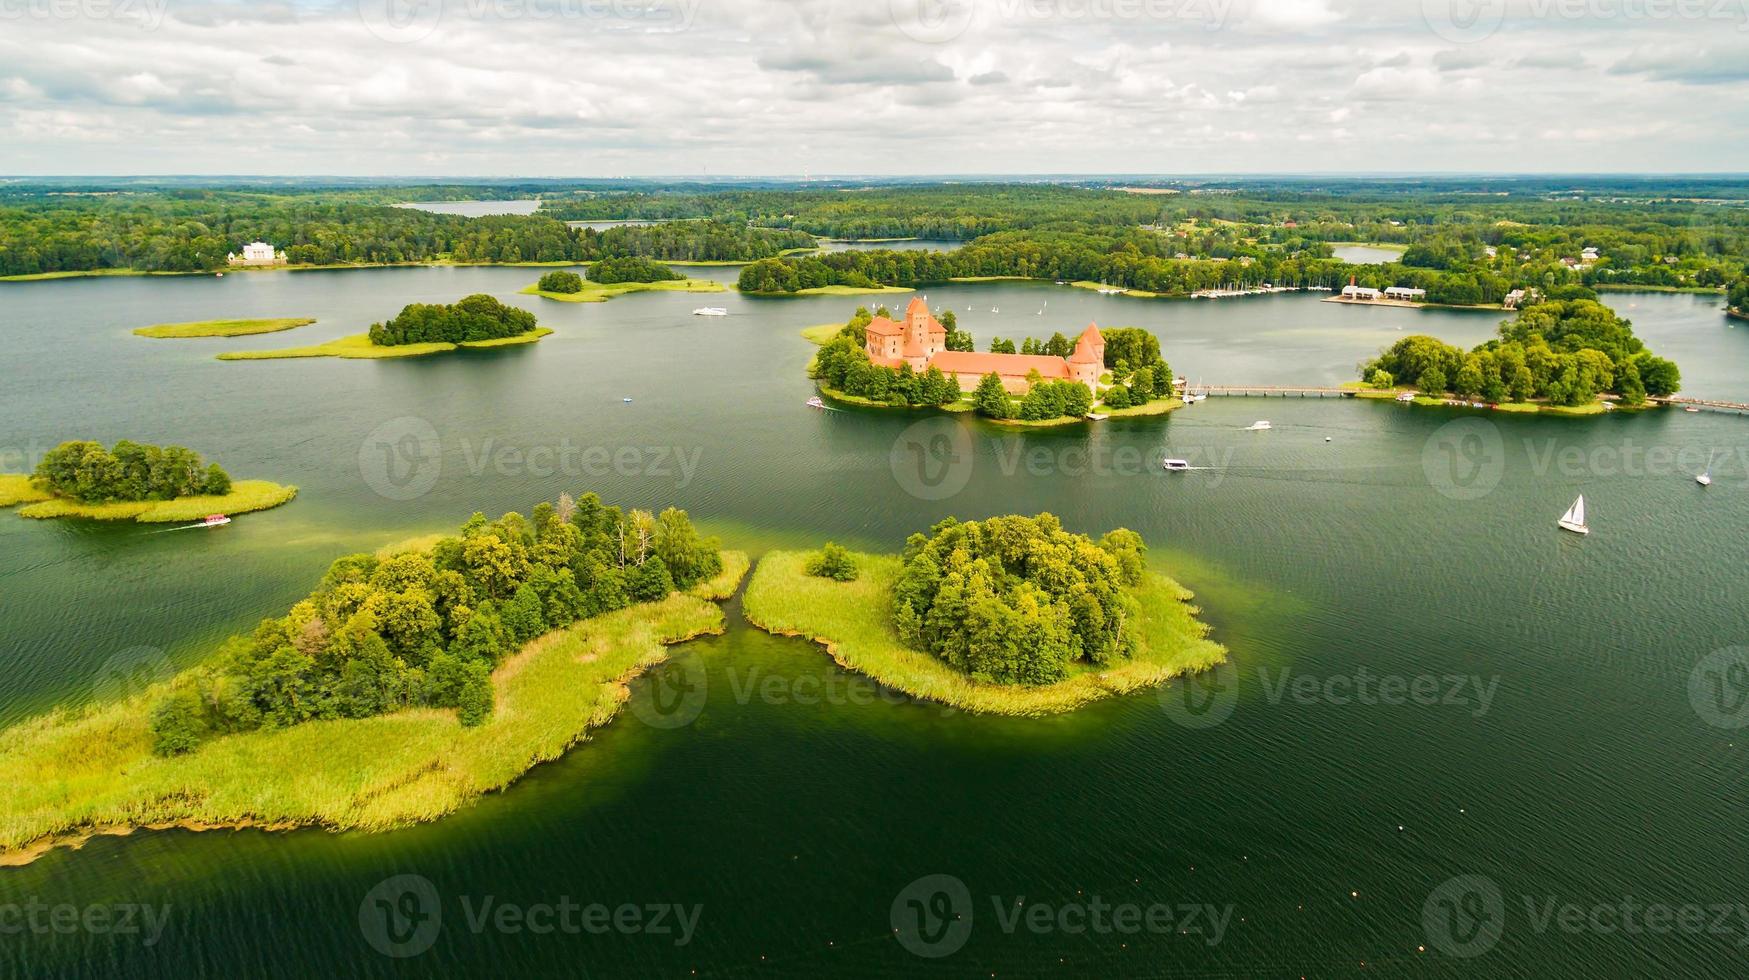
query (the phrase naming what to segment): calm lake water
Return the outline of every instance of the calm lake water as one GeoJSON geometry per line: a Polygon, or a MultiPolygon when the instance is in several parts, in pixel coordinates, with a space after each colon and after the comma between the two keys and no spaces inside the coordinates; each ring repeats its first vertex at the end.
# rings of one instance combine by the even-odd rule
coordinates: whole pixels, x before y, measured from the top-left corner
{"type": "MultiPolygon", "coordinates": [[[[1749,419],[1668,411],[1580,420],[1446,412],[1336,399],[1215,399],[1165,418],[1017,435],[962,419],[973,452],[935,485],[901,465],[922,415],[809,411],[802,326],[847,318],[855,299],[711,297],[730,317],[690,317],[705,296],[653,293],[573,306],[516,295],[533,271],[471,268],[249,274],[214,278],[76,280],[0,286],[0,384],[10,465],[70,437],[185,442],[244,476],[298,483],[296,502],[209,533],[0,517],[0,713],[10,722],[197,658],[305,594],[333,557],[587,488],[630,506],[683,505],[733,546],[755,551],[834,540],[887,551],[942,517],[1048,510],[1088,533],[1124,524],[1146,535],[1156,564],[1185,582],[1233,659],[1201,715],[1186,712],[1180,686],[1045,720],[984,719],[866,695],[814,645],[750,630],[732,604],[727,635],[684,645],[673,667],[636,683],[631,709],[571,754],[448,820],[390,834],[166,832],[97,840],[0,873],[0,902],[167,904],[163,938],[16,934],[0,945],[0,973],[47,976],[449,975],[744,976],[1742,976],[1744,932],[1567,933],[1544,907],[1740,903],[1749,866],[1741,836],[1749,757],[1706,682],[1740,678],[1728,649],[1749,643],[1744,535],[1749,525],[1749,419]],[[537,312],[558,333],[535,346],[417,360],[217,362],[219,351],[301,345],[356,332],[413,301],[440,302],[483,290],[537,312]],[[696,936],[528,934],[469,921],[487,895],[497,902],[701,905],[696,936]],[[429,952],[403,961],[379,955],[360,928],[360,906],[379,881],[416,873],[436,886],[444,918],[429,952]],[[917,958],[894,936],[891,911],[927,875],[958,878],[971,899],[970,934],[952,957],[917,958]],[[1004,926],[1016,902],[1069,913],[1096,896],[1104,905],[1171,906],[1175,927],[1129,935],[1004,926]],[[143,340],[128,330],[147,323],[254,315],[318,317],[293,333],[227,340],[143,340]],[[386,478],[383,451],[408,433],[431,434],[441,454],[410,483],[386,478]],[[534,462],[566,449],[607,449],[629,464],[557,474],[534,462]],[[1348,692],[1381,679],[1438,693],[1411,703],[1357,703],[1348,692]],[[1591,502],[1591,537],[1562,535],[1554,521],[1580,492],[1591,502]],[[1448,925],[1446,901],[1504,926],[1498,937],[1448,925]],[[1180,906],[1232,910],[1217,941],[1180,906]],[[1211,468],[1168,476],[1157,469],[1167,453],[1211,468]],[[1458,875],[1480,875],[1494,891],[1446,886],[1458,875]],[[1713,488],[1691,479],[1716,449],[1713,488]],[[692,691],[676,715],[656,692],[692,691]]],[[[995,283],[930,290],[976,337],[1072,334],[1089,321],[1156,330],[1175,369],[1205,383],[1334,383],[1407,331],[1477,344],[1498,321],[1486,313],[1353,308],[1298,294],[1213,302],[1146,301],[1042,284],[995,283]]],[[[1680,361],[1691,393],[1749,400],[1749,330],[1729,328],[1714,296],[1611,295],[1654,348],[1680,361]]]]}
{"type": "Polygon", "coordinates": [[[499,215],[531,215],[538,209],[541,202],[536,198],[527,200],[411,202],[402,206],[434,213],[477,217],[499,215]]]}
{"type": "Polygon", "coordinates": [[[1345,245],[1334,247],[1334,257],[1347,262],[1357,264],[1382,264],[1400,260],[1405,250],[1399,247],[1357,245],[1345,245]]]}

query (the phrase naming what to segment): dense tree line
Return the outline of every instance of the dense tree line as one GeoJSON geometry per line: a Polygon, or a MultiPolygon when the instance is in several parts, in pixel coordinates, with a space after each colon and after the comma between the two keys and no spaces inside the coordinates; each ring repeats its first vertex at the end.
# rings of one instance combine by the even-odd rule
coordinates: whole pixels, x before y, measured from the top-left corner
{"type": "Polygon", "coordinates": [[[1641,404],[1647,396],[1668,396],[1680,389],[1680,374],[1674,362],[1653,355],[1632,332],[1631,323],[1596,301],[1579,299],[1538,303],[1522,310],[1516,319],[1502,323],[1497,337],[1468,352],[1421,334],[1403,338],[1361,369],[1363,378],[1379,388],[1407,384],[1426,394],[1452,393],[1461,398],[1495,403],[1544,400],[1557,405],[1572,406],[1590,403],[1605,391],[1617,395],[1627,404],[1641,404]]]}
{"type": "Polygon", "coordinates": [[[439,342],[456,343],[498,339],[519,336],[535,330],[538,324],[535,315],[527,311],[504,304],[488,294],[473,294],[453,304],[409,304],[395,317],[385,322],[372,325],[369,332],[371,343],[384,346],[439,342]]]}
{"type": "Polygon", "coordinates": [[[205,463],[198,452],[179,446],[159,446],[122,440],[109,449],[95,441],[68,441],[47,452],[35,468],[33,484],[56,495],[81,502],[168,500],[191,495],[221,495],[231,492],[232,478],[216,463],[205,463]]]}
{"type": "Polygon", "coordinates": [[[185,753],[212,735],[291,726],[312,719],[363,718],[418,705],[457,709],[463,725],[481,724],[494,710],[490,671],[512,652],[550,630],[690,587],[721,571],[719,543],[700,536],[685,512],[671,508],[658,515],[605,506],[594,493],[537,506],[529,519],[512,512],[493,522],[476,513],[455,536],[441,539],[428,550],[383,557],[358,553],[335,561],[314,591],[282,617],[263,620],[250,635],[229,640],[215,669],[180,679],[152,711],[152,731],[159,754],[185,753]]]}
{"type": "Polygon", "coordinates": [[[604,258],[593,263],[586,271],[590,280],[604,284],[624,283],[628,282],[645,283],[680,280],[686,277],[666,266],[641,256],[626,256],[615,258],[604,258]]]}
{"type": "Polygon", "coordinates": [[[894,588],[893,613],[896,629],[905,644],[931,653],[981,682],[1047,684],[1064,679],[1075,664],[1108,665],[1132,657],[1136,649],[1136,601],[1126,590],[1142,582],[1144,544],[1139,534],[1115,529],[1098,541],[1065,531],[1056,517],[1046,513],[1036,517],[1004,516],[964,523],[951,518],[932,527],[929,535],[912,534],[903,553],[903,570],[894,588]]]}
{"type": "Polygon", "coordinates": [[[666,261],[700,261],[739,262],[774,257],[791,250],[816,248],[817,244],[813,236],[798,230],[749,227],[744,224],[715,221],[677,221],[650,225],[624,226],[600,230],[584,229],[579,231],[584,257],[588,259],[640,256],[666,261]]]}

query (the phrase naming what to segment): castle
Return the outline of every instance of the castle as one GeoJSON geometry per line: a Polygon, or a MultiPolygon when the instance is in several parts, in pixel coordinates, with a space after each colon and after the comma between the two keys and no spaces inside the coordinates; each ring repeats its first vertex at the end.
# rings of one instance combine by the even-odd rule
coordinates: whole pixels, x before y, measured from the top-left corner
{"type": "Polygon", "coordinates": [[[986,374],[996,373],[1009,393],[1023,394],[1028,390],[1028,375],[1035,370],[1045,380],[1079,381],[1097,393],[1098,380],[1104,369],[1104,341],[1097,327],[1090,323],[1078,338],[1075,349],[1069,357],[952,351],[946,349],[946,330],[929,311],[927,303],[920,297],[911,299],[901,323],[879,315],[867,325],[866,352],[874,365],[892,368],[907,364],[919,374],[932,366],[949,376],[956,377],[962,390],[972,391],[986,374]]]}

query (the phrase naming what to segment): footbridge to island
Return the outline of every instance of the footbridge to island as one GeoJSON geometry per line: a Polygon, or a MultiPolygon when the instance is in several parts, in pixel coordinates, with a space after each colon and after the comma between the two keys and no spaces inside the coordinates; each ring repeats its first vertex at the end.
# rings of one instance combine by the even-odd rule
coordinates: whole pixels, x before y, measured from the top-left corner
{"type": "MultiPolygon", "coordinates": [[[[1184,390],[1190,394],[1225,397],[1356,397],[1371,390],[1346,387],[1280,385],[1217,385],[1195,384],[1185,386],[1184,390]]],[[[1648,403],[1679,408],[1715,411],[1749,415],[1749,403],[1724,400],[1676,396],[1647,398],[1648,403]]],[[[1614,396],[1606,396],[1607,400],[1615,401],[1614,396]]]]}

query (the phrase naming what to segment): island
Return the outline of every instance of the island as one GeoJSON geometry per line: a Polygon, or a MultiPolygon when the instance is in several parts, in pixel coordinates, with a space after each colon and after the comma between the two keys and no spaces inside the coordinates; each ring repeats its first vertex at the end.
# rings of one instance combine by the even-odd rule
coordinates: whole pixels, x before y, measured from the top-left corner
{"type": "Polygon", "coordinates": [[[1501,322],[1497,337],[1468,352],[1427,335],[1406,336],[1361,367],[1365,387],[1356,393],[1433,405],[1487,406],[1503,411],[1596,414],[1621,406],[1637,408],[1649,399],[1667,397],[1681,389],[1678,365],[1654,355],[1633,333],[1631,323],[1594,299],[1542,300],[1526,306],[1514,320],[1501,322]]]}
{"type": "Polygon", "coordinates": [[[373,325],[367,333],[344,337],[313,346],[257,351],[231,352],[217,355],[219,360],[259,360],[318,357],[350,359],[377,359],[421,356],[463,349],[481,349],[535,343],[554,331],[538,325],[534,314],[504,304],[488,294],[473,294],[453,304],[407,304],[395,318],[373,325]]]}
{"type": "Polygon", "coordinates": [[[44,455],[32,475],[0,474],[0,507],[22,505],[19,516],[36,519],[70,517],[103,520],[132,520],[143,523],[168,523],[200,520],[212,515],[232,515],[269,509],[290,502],[298,488],[260,480],[234,481],[219,464],[205,462],[199,453],[181,446],[161,446],[121,440],[110,449],[95,441],[66,441],[44,455]]]}
{"type": "Polygon", "coordinates": [[[23,864],[56,845],[143,828],[296,827],[379,830],[436,819],[512,782],[535,765],[558,757],[616,715],[635,676],[666,659],[668,645],[725,629],[720,602],[734,593],[748,566],[747,558],[699,535],[684,511],[623,511],[587,494],[493,520],[477,514],[451,536],[339,558],[306,599],[222,646],[208,661],[128,699],[52,714],[9,728],[0,752],[0,863],[23,864]]]}
{"type": "Polygon", "coordinates": [[[266,319],[234,319],[161,324],[137,328],[132,331],[135,335],[149,338],[172,339],[243,336],[279,332],[315,323],[314,318],[270,318],[266,319]]]}
{"type": "Polygon", "coordinates": [[[841,402],[881,408],[933,408],[953,412],[973,411],[997,424],[1050,427],[1114,415],[1160,414],[1183,404],[1173,396],[1174,379],[1161,354],[1158,339],[1141,328],[1115,328],[1107,335],[1091,322],[1073,342],[1060,332],[1045,340],[1026,338],[1018,347],[1011,339],[993,338],[987,353],[975,352],[973,336],[959,329],[956,315],[949,309],[938,320],[921,297],[912,299],[901,321],[894,321],[884,306],[871,313],[864,306],[835,334],[816,326],[803,331],[803,336],[824,346],[808,368],[825,396],[841,402]]]}
{"type": "Polygon", "coordinates": [[[774,634],[802,636],[820,643],[840,665],[914,697],[974,712],[1015,715],[1053,714],[1216,666],[1226,659],[1226,649],[1209,638],[1188,590],[1145,564],[1142,537],[1121,528],[1095,540],[1065,530],[1049,513],[963,522],[950,518],[908,541],[902,555],[856,554],[829,543],[820,553],[774,552],[762,558],[743,598],[748,621],[774,634]]]}
{"type": "Polygon", "coordinates": [[[588,281],[571,271],[557,271],[544,274],[538,282],[521,290],[525,294],[563,302],[603,302],[614,297],[635,292],[654,291],[721,292],[726,288],[714,280],[688,278],[659,263],[643,257],[631,256],[597,261],[587,266],[588,281]]]}

